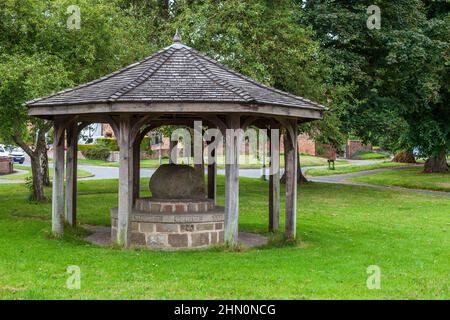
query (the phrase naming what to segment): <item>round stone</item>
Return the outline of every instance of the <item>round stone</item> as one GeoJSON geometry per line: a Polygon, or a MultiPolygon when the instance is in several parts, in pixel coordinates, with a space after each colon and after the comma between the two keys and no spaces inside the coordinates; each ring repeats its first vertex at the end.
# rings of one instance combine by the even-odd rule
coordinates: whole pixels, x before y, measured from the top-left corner
{"type": "Polygon", "coordinates": [[[155,171],[150,180],[149,187],[153,197],[159,199],[206,199],[205,186],[202,176],[190,166],[187,165],[163,164],[155,171]]]}

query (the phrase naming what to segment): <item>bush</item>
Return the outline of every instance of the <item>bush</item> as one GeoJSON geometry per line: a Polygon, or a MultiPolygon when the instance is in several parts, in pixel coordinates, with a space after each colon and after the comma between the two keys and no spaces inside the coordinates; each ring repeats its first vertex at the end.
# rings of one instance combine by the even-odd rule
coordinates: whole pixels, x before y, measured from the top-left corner
{"type": "Polygon", "coordinates": [[[78,144],[78,151],[82,152],[82,153],[88,150],[96,147],[96,145],[94,144],[78,144]]]}
{"type": "Polygon", "coordinates": [[[317,145],[316,148],[316,155],[319,156],[323,156],[325,152],[323,147],[321,145],[317,145]]]}
{"type": "Polygon", "coordinates": [[[101,145],[95,145],[95,146],[84,151],[82,151],[82,153],[87,159],[92,160],[98,160],[107,161],[108,158],[110,154],[110,149],[105,146],[101,145]]]}
{"type": "Polygon", "coordinates": [[[146,136],[142,139],[142,141],[140,145],[141,150],[146,151],[151,150],[150,141],[150,137],[146,136]]]}
{"type": "Polygon", "coordinates": [[[396,154],[392,161],[394,162],[405,163],[416,163],[416,161],[413,153],[405,150],[403,150],[396,154]]]}
{"type": "Polygon", "coordinates": [[[96,139],[97,145],[106,147],[107,148],[111,151],[119,151],[119,147],[116,139],[114,138],[98,138],[96,139]]]}

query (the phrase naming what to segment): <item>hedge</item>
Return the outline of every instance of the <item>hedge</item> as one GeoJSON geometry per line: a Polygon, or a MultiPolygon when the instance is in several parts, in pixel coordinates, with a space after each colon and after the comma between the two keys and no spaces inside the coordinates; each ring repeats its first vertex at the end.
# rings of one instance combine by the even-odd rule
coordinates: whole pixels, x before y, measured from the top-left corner
{"type": "Polygon", "coordinates": [[[108,158],[110,154],[110,150],[106,146],[100,145],[94,145],[94,147],[93,148],[89,148],[86,150],[82,151],[82,153],[87,159],[94,160],[98,160],[107,161],[108,158]]]}
{"type": "Polygon", "coordinates": [[[96,145],[94,144],[78,144],[78,151],[81,151],[82,153],[87,150],[96,147],[96,145]]]}
{"type": "MultiPolygon", "coordinates": [[[[106,148],[110,151],[119,151],[119,147],[116,139],[114,138],[97,138],[96,140],[96,144],[79,144],[78,146],[78,150],[82,152],[91,149],[99,147],[103,147],[106,148]]],[[[145,151],[149,153],[151,152],[150,143],[150,137],[146,136],[145,136],[142,141],[140,146],[141,150],[145,151]]]]}
{"type": "Polygon", "coordinates": [[[119,151],[119,147],[116,139],[114,138],[98,138],[96,139],[97,145],[103,146],[107,148],[111,151],[119,151]]]}

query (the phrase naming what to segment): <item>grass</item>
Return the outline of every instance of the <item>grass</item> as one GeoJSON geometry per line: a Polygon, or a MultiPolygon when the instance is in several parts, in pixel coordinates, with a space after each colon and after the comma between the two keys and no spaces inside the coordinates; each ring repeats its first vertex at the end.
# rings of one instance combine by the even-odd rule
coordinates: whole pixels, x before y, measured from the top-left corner
{"type": "Polygon", "coordinates": [[[393,162],[381,162],[379,163],[364,165],[337,166],[334,171],[327,168],[321,169],[317,169],[313,168],[306,171],[306,175],[311,176],[323,176],[350,173],[377,169],[402,166],[409,165],[411,164],[405,164],[393,162]]]}
{"type": "Polygon", "coordinates": [[[450,192],[450,173],[423,173],[423,167],[418,167],[420,168],[404,169],[378,173],[365,176],[351,178],[347,180],[391,186],[398,186],[407,188],[432,190],[439,191],[445,191],[450,192]]]}
{"type": "MultiPolygon", "coordinates": [[[[88,244],[79,238],[86,233],[79,229],[68,229],[65,236],[58,240],[49,237],[51,212],[50,203],[34,204],[26,200],[28,195],[24,185],[0,185],[0,299],[233,299],[416,299],[449,299],[448,263],[450,242],[448,214],[450,210],[450,203],[447,198],[399,191],[389,191],[352,186],[311,183],[299,187],[297,227],[298,245],[273,244],[264,248],[231,252],[217,248],[199,251],[167,252],[102,248],[88,244]],[[379,265],[382,275],[381,290],[370,290],[366,287],[367,269],[371,265],[379,265]],[[69,265],[78,265],[81,269],[81,290],[68,290],[65,285],[69,276],[65,271],[69,265]]],[[[81,223],[109,224],[109,209],[117,205],[117,180],[80,181],[78,199],[79,219],[81,223]]],[[[268,183],[260,180],[241,178],[241,187],[239,229],[266,234],[268,220],[267,209],[268,183]]],[[[223,204],[224,178],[219,177],[219,203],[223,204]]],[[[148,183],[148,179],[142,179],[142,189],[148,183]]]]}
{"type": "MultiPolygon", "coordinates": [[[[302,166],[323,166],[328,165],[327,159],[308,155],[303,155],[303,153],[300,157],[300,161],[302,166]]],[[[262,167],[262,160],[258,160],[253,156],[248,157],[241,155],[240,158],[240,167],[244,169],[257,169],[262,167]]],[[[119,166],[118,162],[106,162],[101,160],[79,159],[78,162],[79,164],[99,166],[117,167],[119,166]]],[[[147,160],[141,160],[141,168],[156,168],[160,165],[158,159],[151,159],[147,160]]],[[[218,168],[223,169],[224,167],[224,158],[221,154],[217,158],[218,164],[218,168]]],[[[193,158],[188,159],[184,157],[178,158],[178,163],[193,163],[193,158]]],[[[280,166],[284,168],[284,155],[280,155],[280,166]]],[[[346,164],[350,162],[344,160],[337,160],[336,163],[339,164],[346,164]]],[[[169,163],[169,161],[166,157],[166,159],[162,159],[162,163],[165,164],[169,163]]],[[[266,164],[269,165],[269,160],[266,160],[266,164]]]]}
{"type": "MultiPolygon", "coordinates": [[[[27,166],[14,165],[14,168],[27,171],[27,173],[19,174],[14,174],[4,175],[0,176],[0,179],[9,180],[24,180],[28,177],[31,177],[31,167],[27,166]]],[[[77,176],[80,178],[87,177],[92,175],[92,173],[84,170],[78,169],[77,172],[77,176]]],[[[53,175],[53,168],[49,168],[49,173],[51,179],[53,175]]]]}
{"type": "Polygon", "coordinates": [[[352,157],[352,159],[361,160],[367,160],[380,159],[384,159],[389,158],[389,155],[382,153],[367,151],[357,151],[352,157]]]}

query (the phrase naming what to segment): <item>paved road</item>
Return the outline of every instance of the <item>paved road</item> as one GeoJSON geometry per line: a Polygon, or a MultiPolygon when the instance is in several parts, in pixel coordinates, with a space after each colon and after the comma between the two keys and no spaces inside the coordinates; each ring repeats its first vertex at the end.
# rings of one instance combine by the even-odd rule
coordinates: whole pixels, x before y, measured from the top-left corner
{"type": "Polygon", "coordinates": [[[409,165],[407,166],[403,166],[386,168],[364,171],[357,172],[345,174],[325,176],[310,177],[308,178],[310,181],[317,182],[339,184],[353,185],[373,188],[384,189],[396,190],[407,191],[425,194],[441,196],[450,196],[450,192],[446,192],[436,191],[421,189],[413,189],[394,186],[387,186],[383,185],[371,184],[361,182],[353,181],[348,181],[347,179],[355,177],[364,176],[383,172],[406,169],[413,168],[421,165],[409,165]]]}
{"type": "MultiPolygon", "coordinates": [[[[440,196],[450,196],[450,192],[444,192],[416,189],[411,189],[399,187],[378,185],[352,181],[347,181],[346,179],[359,176],[363,176],[388,171],[405,169],[415,167],[414,164],[410,166],[406,166],[386,168],[338,175],[311,177],[307,178],[311,181],[318,182],[340,184],[363,186],[373,188],[407,191],[440,196]]],[[[81,180],[119,179],[119,169],[116,167],[106,167],[86,165],[79,165],[78,168],[90,172],[95,176],[84,178],[81,180]]],[[[262,176],[262,169],[240,169],[239,173],[240,177],[258,178],[262,176]]],[[[385,160],[347,160],[351,163],[347,164],[337,165],[338,166],[361,165],[374,164],[385,160]]],[[[156,169],[141,169],[141,177],[149,177],[154,173],[156,169]]],[[[25,181],[19,180],[6,180],[0,179],[0,183],[22,183],[25,181]]],[[[303,173],[310,168],[327,168],[327,166],[317,166],[311,167],[306,166],[301,168],[303,173]]],[[[226,174],[224,169],[219,169],[218,174],[222,175],[226,174]]],[[[21,170],[18,174],[25,173],[21,170]]],[[[29,165],[29,163],[25,163],[24,165],[29,165]]]]}
{"type": "MultiPolygon", "coordinates": [[[[91,177],[84,178],[81,180],[90,180],[113,179],[119,179],[119,168],[115,167],[107,167],[87,165],[81,165],[81,163],[78,167],[80,170],[84,170],[92,173],[94,175],[91,177]]],[[[258,178],[262,176],[262,169],[240,169],[239,173],[241,177],[258,178]]],[[[337,165],[338,166],[346,166],[354,164],[360,165],[361,164],[371,164],[379,162],[384,160],[348,160],[351,162],[349,164],[337,165]]],[[[145,169],[141,169],[141,177],[150,177],[154,173],[156,169],[147,169],[143,168],[145,169]]],[[[8,180],[0,179],[0,183],[23,183],[23,180],[8,180]]],[[[320,166],[308,167],[302,167],[302,172],[304,172],[310,168],[325,168],[328,166],[320,166]]],[[[222,175],[226,174],[224,169],[219,169],[218,174],[222,175]]],[[[29,162],[25,162],[24,165],[30,165],[29,162]]]]}

